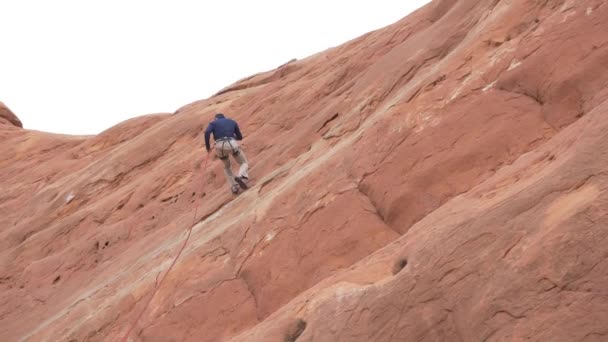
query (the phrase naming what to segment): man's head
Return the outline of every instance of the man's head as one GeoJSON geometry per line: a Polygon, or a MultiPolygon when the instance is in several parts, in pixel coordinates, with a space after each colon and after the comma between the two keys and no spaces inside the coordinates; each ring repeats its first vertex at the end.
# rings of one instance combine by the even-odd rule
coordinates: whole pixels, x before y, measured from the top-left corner
{"type": "Polygon", "coordinates": [[[225,115],[222,113],[219,113],[215,114],[215,119],[225,118],[225,115]]]}

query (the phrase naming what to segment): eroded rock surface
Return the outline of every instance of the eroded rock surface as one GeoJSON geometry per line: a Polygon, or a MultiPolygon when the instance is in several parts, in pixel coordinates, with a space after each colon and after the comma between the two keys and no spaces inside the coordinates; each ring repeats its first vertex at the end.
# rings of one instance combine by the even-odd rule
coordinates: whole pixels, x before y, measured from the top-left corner
{"type": "Polygon", "coordinates": [[[200,203],[189,244],[130,336],[133,341],[507,341],[602,341],[608,339],[608,69],[608,8],[604,1],[542,1],[436,0],[399,22],[318,54],[242,80],[207,99],[185,106],[172,115],[158,114],[132,119],[94,137],[73,137],[0,127],[3,143],[0,153],[0,341],[115,341],[121,338],[139,314],[180,247],[200,203]],[[218,160],[203,170],[203,129],[218,110],[238,120],[246,137],[244,145],[251,163],[254,187],[235,198],[229,193],[218,160]]]}

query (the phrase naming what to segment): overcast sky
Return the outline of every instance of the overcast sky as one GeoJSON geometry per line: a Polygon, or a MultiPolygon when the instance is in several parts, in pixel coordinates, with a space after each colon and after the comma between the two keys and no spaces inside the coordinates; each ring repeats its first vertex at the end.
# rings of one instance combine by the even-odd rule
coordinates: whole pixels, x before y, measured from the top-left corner
{"type": "Polygon", "coordinates": [[[244,0],[189,1],[121,0],[1,0],[0,45],[0,99],[20,117],[26,128],[60,133],[79,134],[95,134],[130,117],[157,112],[171,112],[188,103],[205,98],[237,80],[257,72],[273,69],[293,58],[303,58],[399,20],[429,0],[310,0],[306,1],[244,0]]]}

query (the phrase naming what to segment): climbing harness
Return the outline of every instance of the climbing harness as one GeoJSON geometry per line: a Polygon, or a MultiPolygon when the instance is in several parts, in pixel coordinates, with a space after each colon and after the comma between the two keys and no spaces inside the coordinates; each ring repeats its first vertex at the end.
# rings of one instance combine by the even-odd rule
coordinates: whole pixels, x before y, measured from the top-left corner
{"type": "MultiPolygon", "coordinates": [[[[178,259],[184,250],[188,242],[192,232],[196,219],[198,211],[200,204],[200,196],[197,196],[197,202],[195,206],[195,210],[191,225],[188,230],[187,235],[182,245],[177,254],[173,260],[171,264],[165,273],[162,277],[159,283],[155,284],[154,290],[152,294],[141,311],[124,336],[121,340],[123,342],[127,341],[133,330],[140,320],[165,280],[167,276],[172,269],[176,263],[178,259]]],[[[204,175],[206,171],[209,158],[209,152],[207,155],[202,171],[203,175],[204,175]]],[[[201,188],[201,195],[205,184],[203,181],[201,188]]]]}
{"type": "Polygon", "coordinates": [[[226,138],[221,138],[215,141],[220,141],[222,142],[221,149],[221,155],[217,154],[220,160],[225,160],[230,156],[224,155],[224,147],[226,143],[228,143],[233,152],[233,156],[238,156],[240,152],[240,149],[232,144],[232,140],[234,140],[234,138],[230,137],[224,137],[226,138]]]}

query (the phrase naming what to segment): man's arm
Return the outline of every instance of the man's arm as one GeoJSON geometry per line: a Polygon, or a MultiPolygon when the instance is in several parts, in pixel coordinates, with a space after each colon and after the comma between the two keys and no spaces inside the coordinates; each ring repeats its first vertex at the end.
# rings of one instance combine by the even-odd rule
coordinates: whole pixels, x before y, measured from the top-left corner
{"type": "Polygon", "coordinates": [[[240,141],[241,139],[242,141],[243,137],[241,133],[240,129],[238,125],[239,124],[235,122],[235,130],[236,140],[240,141]]]}
{"type": "Polygon", "coordinates": [[[206,149],[209,153],[210,149],[210,135],[213,131],[213,128],[212,123],[210,123],[205,131],[205,141],[206,149]]]}

